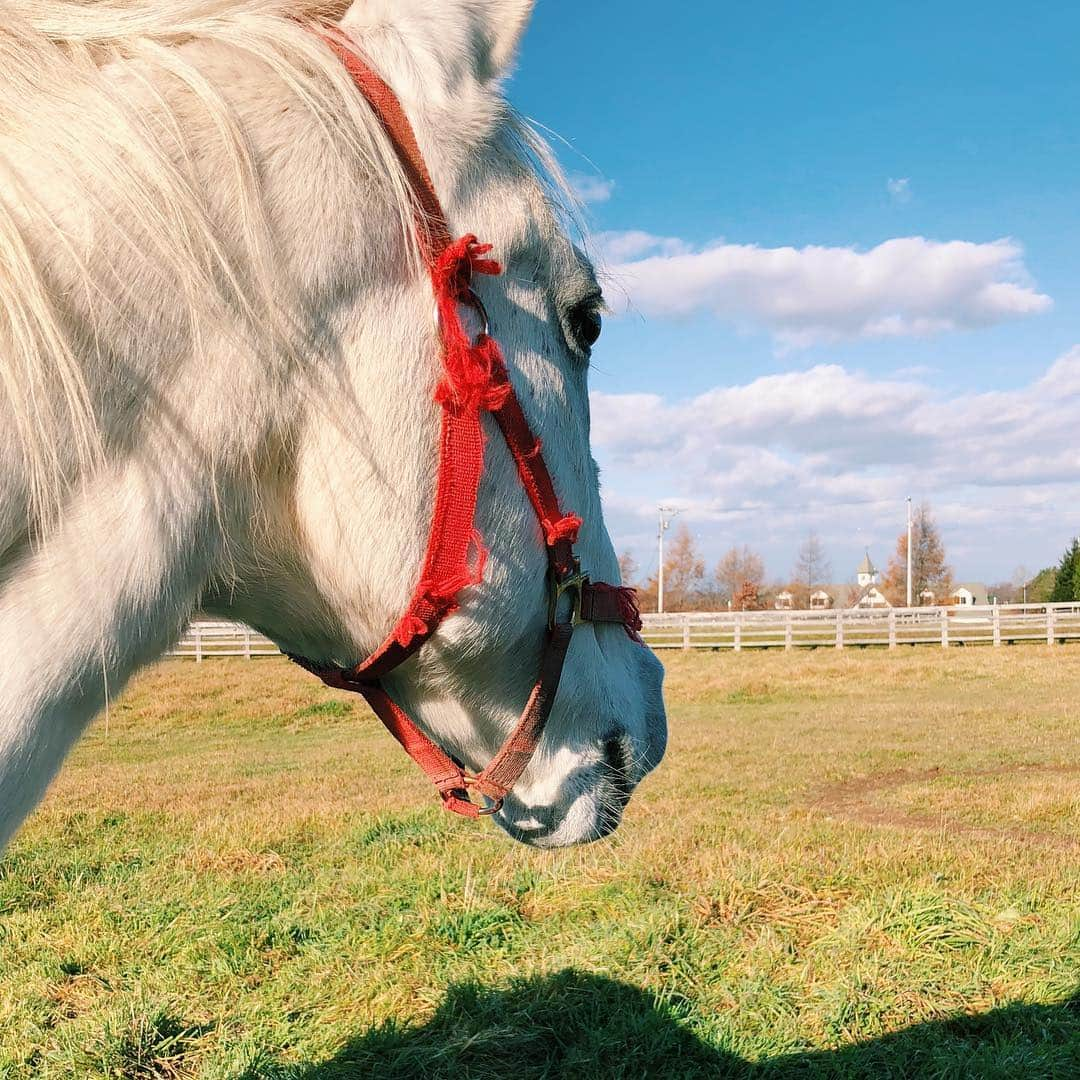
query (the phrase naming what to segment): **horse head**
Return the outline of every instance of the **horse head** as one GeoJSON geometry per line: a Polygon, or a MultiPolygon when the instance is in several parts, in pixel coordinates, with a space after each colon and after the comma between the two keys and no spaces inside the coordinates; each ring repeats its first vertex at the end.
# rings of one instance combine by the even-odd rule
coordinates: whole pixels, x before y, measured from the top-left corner
{"type": "MultiPolygon", "coordinates": [[[[71,353],[124,374],[120,392],[99,370],[85,382],[105,464],[58,463],[73,476],[68,505],[20,569],[94,579],[92,628],[83,628],[82,699],[99,655],[114,686],[163,647],[192,608],[244,620],[313,665],[348,668],[372,652],[401,621],[425,565],[440,463],[440,387],[445,343],[433,314],[432,280],[417,243],[416,194],[391,139],[344,68],[332,41],[338,32],[394,92],[454,234],[477,234],[504,271],[472,282],[530,430],[540,440],[559,504],[581,520],[576,553],[593,580],[617,580],[617,561],[602,518],[597,468],[590,454],[587,373],[604,306],[594,269],[570,236],[545,176],[546,148],[508,106],[500,90],[531,12],[529,0],[360,0],[333,13],[266,0],[210,16],[194,2],[186,19],[173,10],[120,19],[80,14],[67,28],[103,112],[116,107],[142,140],[123,160],[161,204],[132,221],[106,187],[93,206],[123,234],[124,245],[103,243],[107,227],[77,240],[91,249],[97,296],[116,296],[70,339],[71,353]],[[71,560],[75,538],[63,539],[75,503],[103,538],[110,525],[130,538],[71,560]],[[130,387],[141,387],[136,421],[130,387]]],[[[469,771],[480,772],[514,726],[537,679],[551,615],[551,587],[543,528],[490,412],[482,416],[483,472],[476,495],[472,575],[422,649],[381,680],[423,734],[469,771]]],[[[666,738],[659,663],[617,623],[585,622],[572,637],[558,693],[535,754],[494,817],[511,836],[539,847],[598,839],[615,828],[634,786],[661,760],[666,738]]],[[[42,256],[62,268],[70,251],[42,228],[42,256]]],[[[74,703],[71,687],[35,708],[36,719],[74,703]]],[[[31,594],[0,601],[16,613],[31,594]]],[[[55,213],[65,214],[62,183],[55,189],[55,213]]],[[[41,162],[15,162],[30,177],[41,162]]],[[[38,24],[40,40],[62,36],[38,24]]]]}

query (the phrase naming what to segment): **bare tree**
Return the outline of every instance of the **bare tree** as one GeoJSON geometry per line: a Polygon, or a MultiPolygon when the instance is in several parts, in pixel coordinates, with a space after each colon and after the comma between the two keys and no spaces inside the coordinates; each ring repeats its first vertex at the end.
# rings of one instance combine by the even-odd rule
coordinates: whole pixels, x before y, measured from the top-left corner
{"type": "Polygon", "coordinates": [[[810,594],[814,591],[815,587],[826,583],[832,572],[831,565],[825,552],[823,544],[815,531],[811,530],[799,548],[793,573],[793,584],[796,588],[797,600],[801,606],[808,606],[810,594]]]}
{"type": "Polygon", "coordinates": [[[1013,587],[1013,601],[1023,601],[1027,587],[1032,577],[1031,571],[1025,565],[1021,564],[1014,569],[1011,579],[1011,583],[1013,587]]]}
{"type": "Polygon", "coordinates": [[[1026,587],[1031,579],[1031,574],[1026,566],[1020,565],[1015,568],[1009,580],[997,582],[988,586],[988,595],[996,599],[996,603],[1014,603],[1023,601],[1026,587]]]}
{"type": "Polygon", "coordinates": [[[741,548],[733,546],[723,555],[716,567],[714,576],[718,590],[725,600],[733,601],[740,589],[748,582],[760,587],[764,581],[765,573],[764,563],[760,555],[744,544],[741,548]]]}
{"type": "Polygon", "coordinates": [[[639,575],[639,566],[631,551],[624,551],[619,557],[620,580],[622,584],[629,586],[635,586],[639,575]]]}

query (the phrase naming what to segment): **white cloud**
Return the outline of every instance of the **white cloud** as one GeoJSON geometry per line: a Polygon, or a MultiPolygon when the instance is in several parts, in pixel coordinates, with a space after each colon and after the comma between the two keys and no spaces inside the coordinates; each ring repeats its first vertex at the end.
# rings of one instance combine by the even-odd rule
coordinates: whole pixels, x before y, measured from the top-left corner
{"type": "Polygon", "coordinates": [[[631,260],[653,255],[669,256],[691,253],[691,246],[677,238],[662,237],[639,230],[599,232],[592,239],[602,257],[606,262],[619,264],[631,260]]]}
{"type": "Polygon", "coordinates": [[[603,203],[610,199],[614,191],[615,185],[613,181],[594,174],[573,173],[568,176],[569,184],[576,195],[583,203],[592,204],[603,203]]]}
{"type": "Polygon", "coordinates": [[[660,500],[686,507],[685,518],[701,530],[711,557],[732,542],[761,546],[776,574],[788,571],[799,538],[812,525],[839,552],[870,545],[883,562],[901,526],[904,495],[930,499],[953,549],[964,554],[965,564],[955,567],[962,577],[1008,575],[1014,563],[1047,561],[1080,525],[1080,447],[1074,434],[1080,410],[1080,350],[1078,346],[1057,360],[1039,378],[1015,390],[943,395],[915,377],[879,378],[833,365],[762,377],[741,385],[717,387],[687,400],[671,400],[655,394],[592,394],[593,443],[604,474],[606,507],[616,539],[639,534],[660,500]]]}
{"type": "Polygon", "coordinates": [[[887,190],[892,199],[898,203],[906,203],[910,201],[912,196],[910,185],[910,178],[898,178],[900,179],[889,178],[886,185],[887,190]]]}
{"type": "Polygon", "coordinates": [[[981,327],[1047,311],[1053,302],[1035,289],[1024,266],[1022,248],[1009,238],[987,243],[960,241],[939,242],[919,237],[892,238],[865,252],[845,247],[764,248],[754,245],[717,243],[695,251],[681,240],[636,231],[600,234],[596,239],[614,289],[609,289],[613,306],[655,318],[684,317],[708,311],[744,329],[765,329],[788,349],[844,339],[916,336],[981,327]]]}

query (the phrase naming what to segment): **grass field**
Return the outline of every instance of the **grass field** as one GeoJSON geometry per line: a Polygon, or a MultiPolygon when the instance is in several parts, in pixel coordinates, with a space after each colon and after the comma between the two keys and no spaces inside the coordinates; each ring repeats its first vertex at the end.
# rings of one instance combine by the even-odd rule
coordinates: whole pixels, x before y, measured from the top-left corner
{"type": "Polygon", "coordinates": [[[671,744],[665,764],[643,786],[614,838],[581,850],[537,853],[438,809],[424,780],[357,703],[332,694],[281,660],[166,663],[144,675],[84,740],[49,796],[0,864],[0,1076],[331,1080],[348,1077],[1080,1077],[1080,647],[988,650],[668,655],[671,744]]]}

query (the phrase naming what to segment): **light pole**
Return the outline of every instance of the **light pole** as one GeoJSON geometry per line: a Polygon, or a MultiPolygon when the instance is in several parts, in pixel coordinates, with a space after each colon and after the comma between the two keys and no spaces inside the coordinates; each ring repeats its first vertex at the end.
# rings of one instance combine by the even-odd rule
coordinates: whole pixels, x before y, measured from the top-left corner
{"type": "Polygon", "coordinates": [[[671,522],[680,510],[669,507],[661,506],[657,508],[659,513],[658,528],[658,577],[657,612],[662,613],[664,609],[664,534],[670,527],[671,522]]]}
{"type": "Polygon", "coordinates": [[[1027,594],[1028,586],[1031,576],[1026,566],[1020,564],[1014,571],[1011,580],[1015,590],[1022,591],[1023,603],[1027,604],[1027,594]]]}
{"type": "Polygon", "coordinates": [[[906,553],[907,557],[906,570],[906,603],[908,608],[912,607],[912,513],[912,501],[909,495],[906,500],[907,504],[907,549],[906,553]]]}

